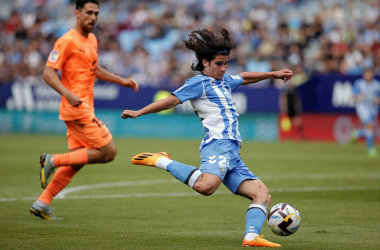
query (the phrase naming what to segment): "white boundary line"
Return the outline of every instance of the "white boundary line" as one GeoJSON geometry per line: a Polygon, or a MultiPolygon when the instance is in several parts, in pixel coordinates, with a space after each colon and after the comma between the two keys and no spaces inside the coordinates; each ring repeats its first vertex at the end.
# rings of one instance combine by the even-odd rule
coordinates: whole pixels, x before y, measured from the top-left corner
{"type": "Polygon", "coordinates": [[[130,181],[121,182],[107,183],[102,183],[90,185],[85,185],[74,187],[64,189],[54,198],[57,199],[63,199],[68,194],[79,191],[93,189],[97,189],[115,187],[135,186],[144,185],[166,184],[175,183],[179,183],[179,181],[175,179],[159,179],[157,180],[150,180],[130,181]]]}
{"type": "MultiPolygon", "coordinates": [[[[194,192],[169,193],[147,193],[125,194],[98,195],[92,195],[72,196],[61,198],[57,199],[97,199],[120,198],[133,198],[156,197],[174,197],[193,196],[197,196],[201,194],[194,192]]],[[[376,190],[380,190],[380,186],[358,186],[354,187],[316,187],[294,188],[287,188],[271,189],[270,192],[273,193],[298,192],[319,192],[342,191],[355,191],[376,190]]],[[[24,198],[0,198],[0,202],[17,201],[23,201],[36,200],[38,197],[26,197],[24,198]]],[[[228,191],[220,191],[213,194],[214,195],[227,195],[232,193],[228,191]]]]}

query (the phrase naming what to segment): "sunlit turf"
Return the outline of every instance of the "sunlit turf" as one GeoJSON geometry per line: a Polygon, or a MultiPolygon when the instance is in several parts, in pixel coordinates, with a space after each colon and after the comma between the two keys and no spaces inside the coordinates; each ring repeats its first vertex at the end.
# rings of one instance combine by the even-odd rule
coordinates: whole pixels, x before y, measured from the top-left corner
{"type": "MultiPolygon", "coordinates": [[[[32,203],[42,192],[38,177],[39,166],[38,157],[42,152],[57,153],[68,152],[65,136],[21,135],[0,135],[0,249],[240,249],[245,227],[245,214],[250,202],[244,198],[229,194],[223,185],[214,196],[168,196],[174,193],[185,195],[196,193],[181,182],[175,182],[170,174],[161,170],[144,166],[133,166],[130,160],[134,155],[143,151],[153,152],[167,150],[173,158],[189,165],[200,166],[200,157],[198,147],[200,141],[115,139],[118,149],[118,155],[112,163],[85,166],[73,179],[68,188],[86,185],[121,182],[120,186],[110,185],[100,188],[91,188],[67,194],[65,199],[53,199],[54,214],[64,219],[60,221],[46,221],[30,215],[28,209],[32,203]],[[161,184],[137,184],[142,180],[153,181],[162,180],[161,184]],[[13,202],[9,198],[20,198],[13,202]],[[109,198],[117,195],[122,198],[109,198]],[[135,197],[146,195],[150,197],[135,197]]],[[[380,222],[380,175],[379,158],[370,158],[365,154],[365,145],[341,145],[325,143],[258,143],[244,142],[240,153],[246,165],[263,180],[272,192],[272,205],[284,201],[295,206],[300,212],[302,220],[300,230],[290,237],[280,237],[271,233],[265,223],[262,232],[266,239],[281,244],[283,249],[378,249],[380,244],[379,226],[380,222]],[[315,188],[313,192],[304,188],[315,188]]]]}

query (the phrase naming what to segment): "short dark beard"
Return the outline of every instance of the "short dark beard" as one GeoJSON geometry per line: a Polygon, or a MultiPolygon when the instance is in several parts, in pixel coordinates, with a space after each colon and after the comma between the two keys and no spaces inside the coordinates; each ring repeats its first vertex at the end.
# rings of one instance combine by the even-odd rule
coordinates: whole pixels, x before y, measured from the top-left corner
{"type": "Polygon", "coordinates": [[[89,30],[87,26],[88,25],[81,25],[82,30],[87,33],[91,33],[93,29],[92,27],[90,30],[89,30]]]}

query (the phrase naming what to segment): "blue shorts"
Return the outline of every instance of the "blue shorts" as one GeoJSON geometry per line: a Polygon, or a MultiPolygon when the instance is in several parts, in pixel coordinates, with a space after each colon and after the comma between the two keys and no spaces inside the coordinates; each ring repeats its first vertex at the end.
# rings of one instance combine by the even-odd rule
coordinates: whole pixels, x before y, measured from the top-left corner
{"type": "Polygon", "coordinates": [[[363,106],[361,106],[356,108],[356,111],[359,119],[363,125],[372,124],[376,124],[378,115],[377,108],[373,107],[370,107],[366,108],[363,106]]]}
{"type": "Polygon", "coordinates": [[[377,116],[370,114],[372,115],[366,115],[358,114],[359,119],[363,125],[372,124],[376,124],[377,116]]]}
{"type": "Polygon", "coordinates": [[[201,154],[202,162],[200,167],[201,173],[207,173],[212,174],[218,176],[222,180],[224,185],[233,193],[236,194],[237,189],[243,181],[251,179],[260,179],[252,173],[247,167],[242,160],[239,152],[240,148],[238,141],[225,139],[214,139],[209,143],[203,146],[201,150],[201,154]]]}

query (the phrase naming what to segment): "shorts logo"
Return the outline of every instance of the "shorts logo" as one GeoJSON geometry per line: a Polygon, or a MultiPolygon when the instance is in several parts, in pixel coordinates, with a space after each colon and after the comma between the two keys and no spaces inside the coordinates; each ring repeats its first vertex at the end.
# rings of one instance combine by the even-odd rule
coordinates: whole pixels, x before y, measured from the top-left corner
{"type": "Polygon", "coordinates": [[[214,156],[209,156],[209,162],[212,164],[214,164],[216,161],[215,157],[216,158],[215,154],[214,156]],[[215,160],[214,161],[214,159],[215,159],[215,160]]]}
{"type": "Polygon", "coordinates": [[[56,50],[53,50],[51,53],[49,58],[48,61],[55,62],[57,61],[59,54],[60,53],[56,50]]]}
{"type": "Polygon", "coordinates": [[[220,167],[221,174],[224,175],[225,175],[226,171],[227,170],[223,167],[220,167]]]}
{"type": "Polygon", "coordinates": [[[109,136],[109,133],[105,131],[103,131],[101,132],[102,138],[105,138],[109,136]]]}

